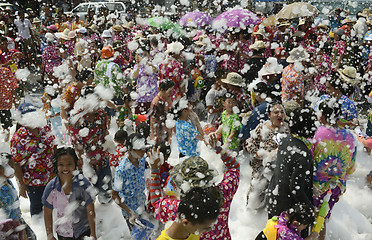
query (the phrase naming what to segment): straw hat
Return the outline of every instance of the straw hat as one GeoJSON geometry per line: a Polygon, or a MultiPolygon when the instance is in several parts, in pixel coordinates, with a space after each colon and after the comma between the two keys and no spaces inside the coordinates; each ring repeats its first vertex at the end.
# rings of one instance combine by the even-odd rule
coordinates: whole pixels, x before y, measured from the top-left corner
{"type": "Polygon", "coordinates": [[[322,28],[326,30],[328,29],[328,26],[323,23],[318,24],[315,28],[322,28]]]}
{"type": "Polygon", "coordinates": [[[128,22],[124,24],[122,24],[122,28],[123,27],[127,29],[132,30],[133,26],[134,28],[134,23],[135,22],[132,21],[128,22]]]}
{"type": "Polygon", "coordinates": [[[250,44],[249,49],[256,50],[264,49],[266,48],[266,44],[262,41],[260,40],[258,40],[254,42],[255,43],[251,45],[250,44]]]}
{"type": "Polygon", "coordinates": [[[174,42],[169,44],[168,43],[166,53],[169,53],[180,54],[180,52],[184,49],[184,45],[183,45],[179,42],[174,42]]]}
{"type": "Polygon", "coordinates": [[[356,84],[360,82],[360,79],[357,78],[357,70],[353,67],[349,66],[345,66],[345,68],[341,70],[340,68],[338,71],[338,72],[341,76],[342,79],[346,82],[352,84],[356,84]]]}
{"type": "Polygon", "coordinates": [[[33,20],[33,23],[40,23],[42,21],[38,18],[36,16],[33,20]]]}
{"type": "Polygon", "coordinates": [[[224,83],[229,84],[234,86],[243,87],[244,85],[243,81],[243,77],[237,73],[233,72],[229,72],[231,73],[228,73],[226,78],[221,80],[224,83]]]}
{"type": "Polygon", "coordinates": [[[285,21],[281,22],[278,26],[278,28],[285,26],[290,26],[291,25],[288,21],[285,21]]]}
{"type": "Polygon", "coordinates": [[[342,36],[346,33],[345,32],[343,29],[339,28],[335,30],[334,33],[335,34],[340,35],[338,36],[342,36]]]}
{"type": "Polygon", "coordinates": [[[98,27],[96,24],[92,24],[92,25],[88,27],[90,29],[94,32],[98,34],[99,34],[98,27]]]}
{"type": "Polygon", "coordinates": [[[266,35],[266,33],[264,29],[262,28],[259,29],[255,32],[251,34],[254,35],[262,35],[264,38],[266,35]]]}
{"type": "Polygon", "coordinates": [[[298,47],[291,50],[290,55],[287,59],[288,64],[289,63],[293,63],[297,61],[301,61],[305,60],[309,58],[309,54],[307,53],[303,47],[298,47]]]}
{"type": "Polygon", "coordinates": [[[371,14],[370,11],[372,10],[368,9],[363,9],[362,13],[360,13],[360,17],[361,16],[368,18],[371,14]]]}
{"type": "Polygon", "coordinates": [[[76,35],[75,31],[70,31],[68,34],[68,38],[71,39],[75,38],[76,36],[76,35]]]}
{"type": "Polygon", "coordinates": [[[112,38],[111,32],[108,30],[104,30],[102,34],[102,37],[107,37],[112,38]]]}
{"type": "Polygon", "coordinates": [[[71,39],[69,37],[70,30],[69,29],[65,29],[59,36],[61,39],[67,40],[71,39]]]}
{"type": "Polygon", "coordinates": [[[47,42],[53,42],[55,40],[55,36],[51,33],[46,33],[45,36],[47,42]]]}
{"type": "Polygon", "coordinates": [[[112,25],[112,30],[115,32],[121,32],[125,29],[121,26],[119,25],[114,25],[113,27],[112,25]]]}

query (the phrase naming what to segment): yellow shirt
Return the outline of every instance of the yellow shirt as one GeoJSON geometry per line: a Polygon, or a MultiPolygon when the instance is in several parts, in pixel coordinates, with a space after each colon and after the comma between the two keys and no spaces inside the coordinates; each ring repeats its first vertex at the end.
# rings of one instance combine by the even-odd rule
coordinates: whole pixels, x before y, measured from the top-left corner
{"type": "MultiPolygon", "coordinates": [[[[156,239],[159,240],[176,240],[170,237],[166,234],[167,229],[166,229],[162,231],[160,236],[156,239]]],[[[200,235],[190,234],[191,235],[187,238],[183,240],[198,240],[200,239],[200,235]]]]}

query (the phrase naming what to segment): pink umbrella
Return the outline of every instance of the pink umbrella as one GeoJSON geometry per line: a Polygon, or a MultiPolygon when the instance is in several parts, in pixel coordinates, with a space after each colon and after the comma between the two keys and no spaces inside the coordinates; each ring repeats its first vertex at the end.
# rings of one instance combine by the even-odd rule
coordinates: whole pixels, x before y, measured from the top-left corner
{"type": "Polygon", "coordinates": [[[197,11],[190,12],[185,14],[178,22],[181,26],[188,27],[193,27],[204,26],[208,24],[212,21],[212,18],[206,13],[195,10],[197,11]]]}
{"type": "Polygon", "coordinates": [[[224,12],[218,16],[216,18],[212,23],[212,28],[220,31],[224,31],[229,27],[239,28],[244,29],[248,26],[252,26],[252,27],[260,22],[260,20],[256,15],[256,14],[246,9],[239,8],[235,8],[224,12]]]}

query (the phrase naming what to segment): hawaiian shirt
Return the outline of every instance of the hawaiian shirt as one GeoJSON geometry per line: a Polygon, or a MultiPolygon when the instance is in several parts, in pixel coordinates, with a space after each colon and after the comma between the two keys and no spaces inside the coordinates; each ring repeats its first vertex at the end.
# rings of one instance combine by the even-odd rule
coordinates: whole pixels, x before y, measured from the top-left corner
{"type": "Polygon", "coordinates": [[[304,240],[302,239],[300,231],[298,231],[294,225],[290,224],[288,224],[288,222],[286,219],[287,212],[282,212],[280,216],[279,215],[278,223],[275,227],[278,229],[277,232],[278,236],[277,237],[278,240],[304,240]]]}
{"type": "Polygon", "coordinates": [[[104,87],[109,88],[113,90],[115,96],[120,96],[126,86],[122,72],[118,64],[108,60],[104,60],[97,62],[96,67],[94,71],[94,81],[96,85],[103,84],[104,87]]]}
{"type": "Polygon", "coordinates": [[[294,64],[290,64],[283,70],[282,77],[281,82],[282,80],[282,101],[285,102],[292,100],[292,99],[297,100],[293,98],[295,97],[295,93],[300,93],[301,96],[305,95],[304,94],[304,87],[305,89],[304,82],[304,78],[303,74],[297,72],[294,68],[294,64]]]}
{"type": "MultiPolygon", "coordinates": [[[[119,165],[116,169],[113,186],[113,190],[118,192],[120,197],[123,198],[125,203],[132,211],[137,212],[136,210],[140,207],[144,206],[146,201],[145,188],[145,161],[146,163],[145,157],[139,159],[139,164],[137,168],[131,163],[127,156],[123,157],[119,165]]],[[[128,213],[122,209],[123,216],[129,217],[128,213]]]]}
{"type": "Polygon", "coordinates": [[[106,114],[103,109],[99,108],[96,112],[94,121],[88,121],[87,115],[81,115],[83,111],[79,111],[75,114],[72,114],[70,118],[70,123],[69,132],[71,133],[74,144],[83,146],[88,159],[90,160],[90,164],[95,170],[99,171],[108,165],[109,155],[104,149],[105,137],[108,131],[107,126],[108,119],[106,114]]]}
{"type": "Polygon", "coordinates": [[[6,219],[20,220],[21,212],[19,204],[18,194],[11,181],[8,179],[5,184],[1,185],[0,186],[0,208],[4,211],[6,215],[6,219]]]}
{"type": "Polygon", "coordinates": [[[176,125],[176,136],[178,147],[179,152],[186,156],[199,156],[200,154],[197,150],[197,145],[198,141],[196,137],[199,133],[197,130],[190,122],[181,120],[177,120],[176,125]]]}
{"type": "Polygon", "coordinates": [[[332,62],[331,57],[327,54],[325,53],[321,56],[317,56],[321,58],[321,60],[317,66],[315,66],[318,73],[315,75],[314,80],[314,84],[317,89],[321,92],[325,92],[326,90],[326,81],[331,72],[332,62]]]}
{"type": "Polygon", "coordinates": [[[136,85],[136,91],[138,96],[136,100],[138,102],[151,102],[158,93],[157,80],[157,76],[156,74],[152,72],[152,67],[150,66],[144,66],[146,65],[139,66],[137,63],[134,67],[134,71],[135,70],[139,67],[139,74],[136,80],[137,84],[136,85]],[[151,72],[147,72],[149,71],[148,67],[149,67],[151,72]]]}
{"type": "Polygon", "coordinates": [[[39,129],[39,136],[37,136],[32,133],[22,125],[12,137],[10,151],[13,157],[14,162],[20,165],[22,169],[24,183],[29,186],[45,186],[54,176],[52,158],[53,158],[56,146],[54,142],[55,138],[53,135],[49,126],[39,129]]]}
{"type": "Polygon", "coordinates": [[[119,164],[122,159],[122,158],[126,153],[126,147],[124,145],[120,144],[119,143],[116,147],[116,151],[115,154],[110,154],[110,157],[109,162],[110,166],[117,168],[119,164]]]}
{"type": "Polygon", "coordinates": [[[71,29],[72,31],[75,30],[79,29],[85,26],[85,25],[84,21],[80,20],[78,22],[74,21],[72,24],[72,29],[71,29]]]}
{"type": "MultiPolygon", "coordinates": [[[[347,96],[343,95],[339,100],[338,98],[338,102],[341,106],[341,112],[343,119],[348,121],[358,117],[358,112],[356,107],[353,101],[348,98],[347,96]]],[[[318,101],[315,107],[316,110],[320,102],[328,98],[330,98],[330,96],[326,94],[327,95],[322,95],[318,101]]]]}
{"type": "Polygon", "coordinates": [[[182,62],[181,59],[175,59],[174,57],[170,56],[166,59],[166,62],[159,65],[159,76],[160,80],[166,79],[170,79],[175,83],[174,87],[174,91],[172,95],[172,99],[177,99],[178,97],[183,95],[185,93],[181,93],[181,85],[185,79],[186,78],[186,74],[184,72],[184,67],[182,62]]]}
{"type": "Polygon", "coordinates": [[[346,51],[346,42],[342,40],[338,41],[335,41],[334,44],[332,52],[333,52],[332,62],[335,64],[336,64],[340,55],[345,55],[346,51]]]}
{"type": "Polygon", "coordinates": [[[237,131],[235,135],[231,140],[229,147],[229,149],[235,149],[239,147],[240,145],[240,141],[238,138],[239,131],[241,128],[241,124],[240,119],[238,115],[234,113],[227,117],[227,113],[225,110],[222,114],[221,119],[223,129],[222,132],[222,138],[224,143],[226,143],[232,131],[237,131]]]}
{"type": "Polygon", "coordinates": [[[48,73],[53,73],[54,71],[54,67],[57,67],[61,65],[62,63],[62,61],[60,57],[58,48],[56,46],[52,45],[47,45],[44,49],[42,56],[43,64],[44,62],[45,72],[48,73]]]}
{"type": "Polygon", "coordinates": [[[9,110],[12,108],[13,98],[13,90],[17,88],[18,86],[18,79],[16,79],[13,73],[7,68],[1,67],[0,70],[0,110],[9,110]]]}
{"type": "Polygon", "coordinates": [[[75,41],[71,40],[67,40],[66,39],[65,44],[67,51],[67,55],[68,57],[73,56],[74,56],[75,46],[75,41]]]}

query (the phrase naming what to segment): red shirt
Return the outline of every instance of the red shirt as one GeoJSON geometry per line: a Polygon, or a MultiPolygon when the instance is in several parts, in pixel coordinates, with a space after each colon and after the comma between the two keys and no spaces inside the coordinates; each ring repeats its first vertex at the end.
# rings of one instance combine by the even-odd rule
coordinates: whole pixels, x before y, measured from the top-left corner
{"type": "Polygon", "coordinates": [[[7,68],[1,67],[0,70],[0,110],[9,110],[12,108],[13,96],[13,90],[17,88],[18,86],[18,79],[16,79],[13,73],[7,68]]]}

